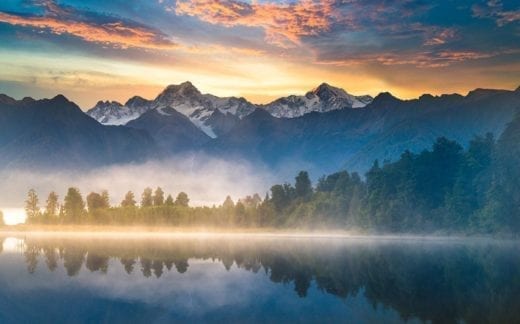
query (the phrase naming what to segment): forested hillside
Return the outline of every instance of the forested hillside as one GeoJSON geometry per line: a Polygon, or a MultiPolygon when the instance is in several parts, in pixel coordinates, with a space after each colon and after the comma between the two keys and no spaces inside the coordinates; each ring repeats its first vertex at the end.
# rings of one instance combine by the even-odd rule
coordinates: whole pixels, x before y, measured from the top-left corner
{"type": "Polygon", "coordinates": [[[312,186],[307,172],[301,171],[295,179],[294,185],[287,183],[274,185],[263,199],[257,194],[239,200],[235,203],[229,196],[221,206],[203,207],[189,207],[189,196],[180,192],[175,200],[171,195],[166,196],[161,188],[143,190],[139,206],[133,193],[129,191],[119,207],[110,207],[108,192],[90,193],[84,201],[78,189],[70,188],[61,206],[55,193],[50,193],[44,213],[40,212],[37,194],[30,190],[26,207],[29,223],[37,223],[145,225],[204,226],[231,227],[267,227],[321,229],[352,229],[381,232],[414,232],[497,233],[516,234],[520,232],[519,164],[520,160],[520,114],[509,125],[497,142],[491,134],[474,138],[466,150],[456,142],[442,137],[437,140],[431,149],[417,154],[405,151],[396,162],[380,164],[377,160],[363,178],[359,174],[342,171],[320,178],[316,185],[312,186]]]}

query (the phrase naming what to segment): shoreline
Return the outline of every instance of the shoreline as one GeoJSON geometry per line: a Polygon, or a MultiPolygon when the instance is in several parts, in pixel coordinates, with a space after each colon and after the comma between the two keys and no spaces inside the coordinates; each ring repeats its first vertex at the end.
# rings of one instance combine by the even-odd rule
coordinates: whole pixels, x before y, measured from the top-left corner
{"type": "Polygon", "coordinates": [[[46,238],[63,238],[67,237],[78,238],[135,239],[217,239],[222,238],[235,239],[334,239],[360,241],[402,241],[419,242],[423,241],[436,242],[460,242],[483,241],[504,241],[519,242],[517,238],[496,236],[458,235],[450,235],[443,233],[431,233],[427,234],[415,233],[371,233],[356,231],[318,229],[314,230],[304,229],[249,228],[181,227],[167,226],[163,227],[151,226],[121,226],[99,225],[7,225],[0,228],[0,236],[7,237],[15,237],[26,236],[46,238]]]}

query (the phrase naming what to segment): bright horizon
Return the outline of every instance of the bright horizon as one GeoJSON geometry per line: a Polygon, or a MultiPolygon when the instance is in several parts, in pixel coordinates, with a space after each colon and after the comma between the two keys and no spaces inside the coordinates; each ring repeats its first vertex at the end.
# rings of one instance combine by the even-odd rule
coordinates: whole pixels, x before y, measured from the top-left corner
{"type": "MultiPolygon", "coordinates": [[[[86,111],[94,107],[98,101],[115,101],[124,104],[132,97],[137,96],[143,97],[144,99],[151,100],[155,99],[166,87],[173,84],[165,84],[163,87],[157,86],[157,93],[147,96],[142,95],[139,93],[132,94],[126,97],[122,95],[116,98],[107,98],[91,99],[96,97],[93,93],[87,101],[88,105],[80,105],[81,100],[79,101],[74,100],[73,96],[69,96],[65,93],[59,93],[44,95],[38,97],[31,97],[35,100],[45,99],[49,99],[59,95],[63,95],[68,99],[75,103],[84,111],[86,111]],[[93,101],[93,105],[89,103],[93,101]]],[[[308,92],[314,90],[319,84],[306,90],[297,90],[283,94],[281,93],[277,96],[269,97],[271,96],[259,97],[257,101],[256,101],[238,94],[226,93],[219,95],[209,91],[205,91],[198,87],[196,83],[194,86],[202,93],[216,95],[222,97],[243,97],[250,102],[254,104],[268,104],[279,98],[294,95],[300,96],[304,95],[308,92]]],[[[517,88],[504,88],[478,87],[477,88],[467,89],[457,92],[441,92],[437,93],[429,92],[422,92],[406,97],[401,96],[388,90],[393,95],[398,98],[404,100],[418,99],[420,96],[428,94],[436,96],[446,94],[457,94],[465,96],[471,91],[478,88],[504,90],[514,91],[517,88]]],[[[329,84],[332,86],[342,88],[350,94],[355,96],[368,95],[374,97],[383,92],[387,92],[387,90],[383,90],[375,93],[370,92],[358,93],[354,93],[345,88],[326,82],[320,82],[329,84]]],[[[25,97],[30,97],[32,96],[11,96],[17,100],[21,100],[25,97]]],[[[174,84],[179,84],[183,82],[179,82],[174,84]]],[[[9,96],[10,96],[8,93],[3,93],[9,96]]]]}
{"type": "Polygon", "coordinates": [[[190,81],[202,92],[222,96],[242,96],[254,103],[266,103],[283,96],[305,93],[323,82],[342,88],[354,95],[376,95],[385,90],[402,99],[416,98],[422,94],[465,93],[476,88],[516,89],[520,67],[517,30],[520,12],[512,3],[499,1],[482,2],[430,3],[411,1],[389,5],[383,1],[350,1],[346,3],[332,0],[266,1],[167,0],[125,3],[99,1],[55,0],[13,0],[0,3],[0,63],[3,68],[0,77],[0,92],[19,99],[28,96],[36,98],[51,97],[61,93],[84,109],[92,108],[98,100],[114,100],[122,102],[135,95],[153,99],[167,85],[190,81]]]}

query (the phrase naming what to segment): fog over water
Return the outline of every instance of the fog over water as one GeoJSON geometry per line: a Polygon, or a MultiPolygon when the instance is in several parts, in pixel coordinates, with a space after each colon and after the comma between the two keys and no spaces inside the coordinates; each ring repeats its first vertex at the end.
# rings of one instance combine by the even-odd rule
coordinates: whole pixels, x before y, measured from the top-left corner
{"type": "Polygon", "coordinates": [[[520,271],[519,246],[517,241],[421,237],[297,237],[264,235],[251,237],[229,236],[142,236],[84,233],[43,234],[39,233],[0,234],[0,323],[38,322],[108,322],[112,323],[231,322],[283,322],[334,323],[344,321],[359,323],[519,323],[518,279],[520,271]]]}
{"type": "Polygon", "coordinates": [[[154,189],[159,186],[168,194],[172,194],[174,198],[179,192],[184,191],[189,195],[191,206],[221,204],[228,194],[235,200],[244,196],[259,193],[262,197],[272,184],[279,181],[267,168],[254,166],[242,161],[226,161],[205,156],[193,156],[180,158],[148,162],[141,164],[131,164],[103,167],[85,171],[66,170],[62,171],[44,171],[24,169],[0,171],[0,209],[7,215],[19,214],[29,189],[33,188],[37,191],[42,207],[49,192],[53,191],[57,192],[61,201],[69,187],[78,187],[84,197],[91,191],[109,190],[112,205],[118,205],[128,190],[133,190],[138,201],[144,188],[149,187],[154,189]]]}

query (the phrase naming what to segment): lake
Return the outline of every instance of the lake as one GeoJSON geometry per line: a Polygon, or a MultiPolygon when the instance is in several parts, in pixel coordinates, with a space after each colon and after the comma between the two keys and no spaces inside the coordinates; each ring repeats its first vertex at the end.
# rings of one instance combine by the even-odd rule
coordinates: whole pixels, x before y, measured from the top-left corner
{"type": "Polygon", "coordinates": [[[174,322],[263,323],[267,322],[280,323],[298,322],[307,323],[381,323],[422,322],[445,323],[465,322],[472,323],[520,323],[520,246],[519,242],[467,239],[381,238],[239,236],[235,237],[211,236],[172,238],[166,235],[150,237],[144,235],[135,237],[106,235],[83,236],[65,235],[50,236],[20,233],[1,237],[0,272],[0,323],[169,323],[174,322]]]}

